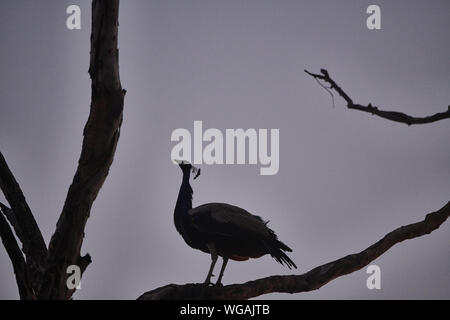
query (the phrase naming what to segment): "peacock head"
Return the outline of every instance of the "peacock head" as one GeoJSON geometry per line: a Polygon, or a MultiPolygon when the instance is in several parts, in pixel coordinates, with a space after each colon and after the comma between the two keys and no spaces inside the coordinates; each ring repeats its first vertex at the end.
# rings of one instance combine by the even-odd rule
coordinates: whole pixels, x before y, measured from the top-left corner
{"type": "Polygon", "coordinates": [[[194,176],[194,181],[200,174],[200,168],[194,167],[192,164],[185,160],[174,160],[175,163],[177,163],[183,172],[183,175],[188,174],[191,170],[194,176]]]}

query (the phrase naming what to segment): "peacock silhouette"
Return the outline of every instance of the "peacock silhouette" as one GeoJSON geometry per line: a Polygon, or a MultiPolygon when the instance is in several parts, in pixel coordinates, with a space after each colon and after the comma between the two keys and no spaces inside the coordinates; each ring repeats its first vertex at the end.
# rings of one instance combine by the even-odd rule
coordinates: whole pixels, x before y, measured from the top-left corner
{"type": "Polygon", "coordinates": [[[228,260],[243,261],[253,258],[259,258],[269,253],[277,262],[286,265],[289,269],[298,267],[285,253],[293,250],[280,241],[274,231],[267,226],[268,222],[263,221],[261,217],[254,215],[239,207],[224,203],[208,203],[192,209],[192,199],[193,191],[190,184],[191,171],[196,179],[200,174],[200,169],[196,168],[186,161],[176,161],[183,172],[183,177],[174,212],[174,222],[177,230],[189,246],[210,254],[212,261],[204,284],[211,284],[211,277],[219,255],[224,259],[216,285],[220,285],[228,260]]]}

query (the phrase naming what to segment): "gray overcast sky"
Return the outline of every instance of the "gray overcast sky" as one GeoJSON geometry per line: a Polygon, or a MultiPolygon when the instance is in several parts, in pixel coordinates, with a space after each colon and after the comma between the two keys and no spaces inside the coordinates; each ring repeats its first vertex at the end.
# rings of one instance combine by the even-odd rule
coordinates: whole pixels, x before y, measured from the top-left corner
{"type": "MultiPolygon", "coordinates": [[[[423,219],[426,213],[441,208],[450,198],[450,124],[448,120],[422,126],[409,127],[345,108],[343,101],[336,96],[336,108],[332,107],[330,96],[302,71],[306,68],[314,72],[325,66],[335,79],[358,103],[370,103],[420,117],[444,111],[450,103],[450,1],[375,1],[381,8],[382,30],[370,31],[365,27],[366,7],[374,1],[229,0],[225,1],[121,1],[119,38],[121,82],[127,92],[121,137],[110,173],[92,209],[82,250],[91,254],[93,259],[74,298],[134,299],[145,291],[170,283],[201,282],[206,275],[211,257],[187,246],[173,227],[173,212],[182,172],[170,162],[171,132],[178,127],[193,130],[193,120],[202,120],[204,128],[280,128],[280,172],[273,176],[259,176],[259,166],[243,165],[202,166],[202,176],[192,183],[195,205],[217,201],[235,204],[266,219],[282,240],[295,250],[291,255],[301,274],[318,265],[364,249],[395,228],[423,219]]],[[[81,147],[82,130],[88,116],[90,100],[90,80],[88,75],[90,23],[90,1],[10,1],[0,0],[0,147],[25,194],[47,242],[51,236],[75,171],[81,147]],[[82,30],[70,31],[65,28],[65,8],[74,2],[81,6],[82,30]]],[[[373,263],[381,267],[381,290],[367,290],[365,269],[335,280],[316,292],[295,295],[275,294],[263,297],[276,299],[357,298],[450,298],[450,226],[448,222],[432,234],[397,245],[373,263]]],[[[230,262],[223,280],[225,284],[242,282],[266,276],[292,273],[267,256],[250,262],[230,262]]],[[[0,299],[16,299],[18,295],[12,268],[5,250],[0,248],[0,299]]]]}

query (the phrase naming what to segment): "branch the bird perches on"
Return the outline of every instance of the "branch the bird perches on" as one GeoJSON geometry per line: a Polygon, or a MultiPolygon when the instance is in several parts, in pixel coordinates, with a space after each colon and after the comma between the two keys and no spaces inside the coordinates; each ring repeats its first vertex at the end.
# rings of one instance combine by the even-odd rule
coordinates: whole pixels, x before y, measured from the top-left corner
{"type": "Polygon", "coordinates": [[[400,227],[387,234],[383,238],[359,253],[348,255],[344,257],[317,267],[301,275],[272,276],[240,284],[234,284],[221,287],[207,286],[203,284],[188,284],[182,285],[170,284],[144,293],[137,299],[147,300],[223,299],[227,300],[238,299],[248,299],[270,293],[296,293],[312,291],[318,289],[334,279],[361,269],[380,256],[396,244],[401,242],[428,234],[439,228],[447,219],[450,215],[450,201],[438,211],[427,214],[425,219],[419,222],[400,227]]]}

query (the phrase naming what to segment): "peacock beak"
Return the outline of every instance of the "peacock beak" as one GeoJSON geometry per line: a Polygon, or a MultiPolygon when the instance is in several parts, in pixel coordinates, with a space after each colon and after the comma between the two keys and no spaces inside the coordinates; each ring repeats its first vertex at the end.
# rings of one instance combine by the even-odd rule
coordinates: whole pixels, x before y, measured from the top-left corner
{"type": "Polygon", "coordinates": [[[193,178],[194,180],[199,176],[201,171],[200,168],[199,168],[192,166],[192,173],[194,174],[194,178],[193,178]]]}
{"type": "Polygon", "coordinates": [[[191,171],[194,176],[194,181],[200,174],[200,168],[198,168],[194,166],[189,162],[185,160],[172,159],[174,160],[172,161],[180,166],[180,167],[184,165],[189,165],[191,171]]]}

